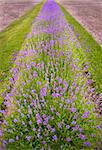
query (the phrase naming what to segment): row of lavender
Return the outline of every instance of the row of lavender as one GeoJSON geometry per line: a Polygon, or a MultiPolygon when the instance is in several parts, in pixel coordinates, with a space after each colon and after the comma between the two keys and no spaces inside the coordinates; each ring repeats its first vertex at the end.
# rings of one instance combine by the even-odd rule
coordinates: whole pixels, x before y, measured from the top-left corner
{"type": "Polygon", "coordinates": [[[88,63],[85,57],[85,54],[82,50],[76,36],[74,34],[72,26],[68,25],[65,19],[64,15],[61,11],[59,7],[55,2],[50,0],[45,3],[39,15],[34,21],[31,32],[26,39],[11,71],[10,84],[8,88],[7,93],[4,99],[4,103],[6,106],[6,110],[1,111],[4,115],[4,121],[2,124],[2,129],[0,130],[1,144],[3,148],[6,148],[11,150],[16,149],[44,149],[71,149],[87,149],[97,147],[98,143],[101,139],[100,134],[101,129],[100,126],[100,117],[95,111],[93,102],[90,99],[89,90],[91,93],[95,90],[89,87],[90,80],[85,77],[83,72],[88,69],[88,63]]]}

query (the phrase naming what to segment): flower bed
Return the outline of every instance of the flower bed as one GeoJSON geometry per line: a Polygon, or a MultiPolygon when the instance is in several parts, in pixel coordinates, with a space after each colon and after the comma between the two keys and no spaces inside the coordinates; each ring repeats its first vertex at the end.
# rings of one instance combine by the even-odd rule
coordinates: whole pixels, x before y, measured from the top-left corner
{"type": "MultiPolygon", "coordinates": [[[[101,129],[100,124],[100,116],[96,113],[94,108],[95,104],[90,100],[90,96],[88,92],[88,82],[84,75],[84,71],[88,71],[88,64],[87,60],[78,40],[73,31],[73,27],[68,24],[65,19],[64,15],[57,4],[53,1],[47,1],[44,5],[40,13],[33,23],[31,33],[29,33],[27,39],[26,39],[11,71],[10,85],[4,94],[4,103],[6,106],[6,110],[1,110],[5,117],[2,126],[2,130],[0,131],[0,135],[2,139],[2,147],[6,147],[8,149],[49,149],[55,149],[53,150],[62,149],[86,149],[93,148],[97,147],[97,143],[101,140],[100,133],[101,129]]],[[[92,87],[91,92],[95,91],[92,87]]]]}

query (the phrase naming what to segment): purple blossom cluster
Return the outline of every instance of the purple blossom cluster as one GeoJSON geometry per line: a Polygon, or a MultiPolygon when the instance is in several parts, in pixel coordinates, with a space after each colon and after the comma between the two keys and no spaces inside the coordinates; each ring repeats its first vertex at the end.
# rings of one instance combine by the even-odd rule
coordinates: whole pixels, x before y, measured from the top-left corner
{"type": "Polygon", "coordinates": [[[87,61],[75,34],[74,35],[73,27],[67,23],[64,15],[57,4],[52,0],[48,0],[44,5],[40,13],[33,22],[32,29],[24,43],[21,50],[18,55],[13,68],[11,69],[11,73],[10,84],[8,88],[11,92],[7,92],[4,98],[4,103],[7,109],[1,112],[5,115],[4,120],[0,134],[2,138],[2,146],[11,149],[19,148],[21,149],[46,148],[50,147],[54,150],[56,146],[62,147],[68,149],[72,146],[73,149],[77,148],[80,149],[87,147],[91,147],[96,146],[97,142],[97,138],[94,136],[99,137],[100,128],[96,128],[100,125],[99,116],[97,116],[94,111],[94,105],[90,99],[87,88],[87,81],[83,74],[83,64],[87,61]],[[97,122],[96,123],[95,118],[97,118],[97,122]]]}

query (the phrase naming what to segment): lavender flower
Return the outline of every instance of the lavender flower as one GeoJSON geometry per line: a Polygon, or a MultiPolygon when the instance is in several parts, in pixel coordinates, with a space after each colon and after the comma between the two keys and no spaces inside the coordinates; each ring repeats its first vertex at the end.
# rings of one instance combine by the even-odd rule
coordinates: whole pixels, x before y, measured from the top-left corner
{"type": "Polygon", "coordinates": [[[52,128],[51,132],[54,133],[56,131],[55,128],[52,128]]]}
{"type": "Polygon", "coordinates": [[[67,143],[68,142],[71,142],[72,141],[71,138],[66,138],[67,143]]]}
{"type": "Polygon", "coordinates": [[[76,112],[76,108],[71,108],[71,112],[76,112]]]}
{"type": "Polygon", "coordinates": [[[66,125],[66,128],[69,129],[71,127],[68,125],[66,125]]]}
{"type": "Polygon", "coordinates": [[[34,133],[36,130],[36,128],[33,128],[34,133]]]}
{"type": "Polygon", "coordinates": [[[46,95],[47,89],[45,88],[41,88],[40,92],[40,96],[43,97],[47,96],[46,95]]]}
{"type": "Polygon", "coordinates": [[[36,71],[35,70],[33,74],[34,78],[38,77],[38,75],[36,71]]]}
{"type": "Polygon", "coordinates": [[[32,123],[31,119],[29,122],[29,125],[33,124],[32,123]]]}
{"type": "Polygon", "coordinates": [[[62,126],[59,122],[58,124],[58,128],[62,128],[62,126]]]}
{"type": "Polygon", "coordinates": [[[55,142],[57,140],[57,136],[55,134],[53,137],[52,135],[52,138],[55,142]]]}
{"type": "Polygon", "coordinates": [[[13,139],[9,139],[9,142],[12,143],[15,141],[13,139]]]}
{"type": "Polygon", "coordinates": [[[0,137],[2,137],[3,133],[1,129],[0,132],[0,137]]]}
{"type": "Polygon", "coordinates": [[[19,137],[17,135],[16,138],[17,142],[19,139],[19,137]]]}
{"type": "Polygon", "coordinates": [[[88,111],[84,112],[84,114],[82,116],[83,119],[88,118],[89,114],[89,111],[88,111]]]}
{"type": "Polygon", "coordinates": [[[46,143],[46,141],[42,141],[42,144],[45,145],[46,143]]]}
{"type": "Polygon", "coordinates": [[[54,112],[54,107],[51,107],[51,111],[54,112]]]}
{"type": "Polygon", "coordinates": [[[92,146],[91,145],[90,142],[84,142],[84,145],[88,147],[92,146]]]}
{"type": "Polygon", "coordinates": [[[76,123],[76,121],[72,121],[72,124],[75,125],[76,123]]]}
{"type": "Polygon", "coordinates": [[[85,135],[84,135],[80,133],[79,135],[80,139],[85,140],[85,135]]]}
{"type": "Polygon", "coordinates": [[[30,141],[31,140],[31,136],[26,136],[27,141],[30,141]]]}
{"type": "Polygon", "coordinates": [[[14,122],[15,123],[19,122],[18,121],[15,117],[14,122]]]}

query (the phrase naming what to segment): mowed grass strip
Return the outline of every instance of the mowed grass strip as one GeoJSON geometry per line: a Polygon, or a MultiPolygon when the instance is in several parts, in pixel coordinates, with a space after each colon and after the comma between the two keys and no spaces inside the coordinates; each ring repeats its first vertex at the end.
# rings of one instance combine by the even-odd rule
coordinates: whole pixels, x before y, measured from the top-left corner
{"type": "Polygon", "coordinates": [[[74,27],[74,31],[82,47],[83,51],[86,51],[86,56],[84,57],[87,57],[88,61],[90,64],[89,72],[91,72],[94,85],[96,87],[96,91],[100,93],[102,92],[102,48],[95,40],[90,33],[87,32],[85,28],[80,25],[80,23],[78,23],[72,15],[66,10],[65,9],[62,5],[59,5],[65,16],[67,21],[68,21],[68,23],[74,27]]]}
{"type": "Polygon", "coordinates": [[[22,16],[18,19],[12,23],[5,29],[1,32],[0,33],[0,105],[2,102],[1,94],[4,89],[5,89],[5,85],[8,81],[10,68],[11,68],[14,61],[14,57],[13,55],[17,54],[21,48],[27,34],[28,33],[30,32],[32,23],[34,19],[38,14],[40,11],[42,7],[44,2],[41,2],[41,3],[34,6],[34,8],[29,11],[24,15],[22,16]]]}

